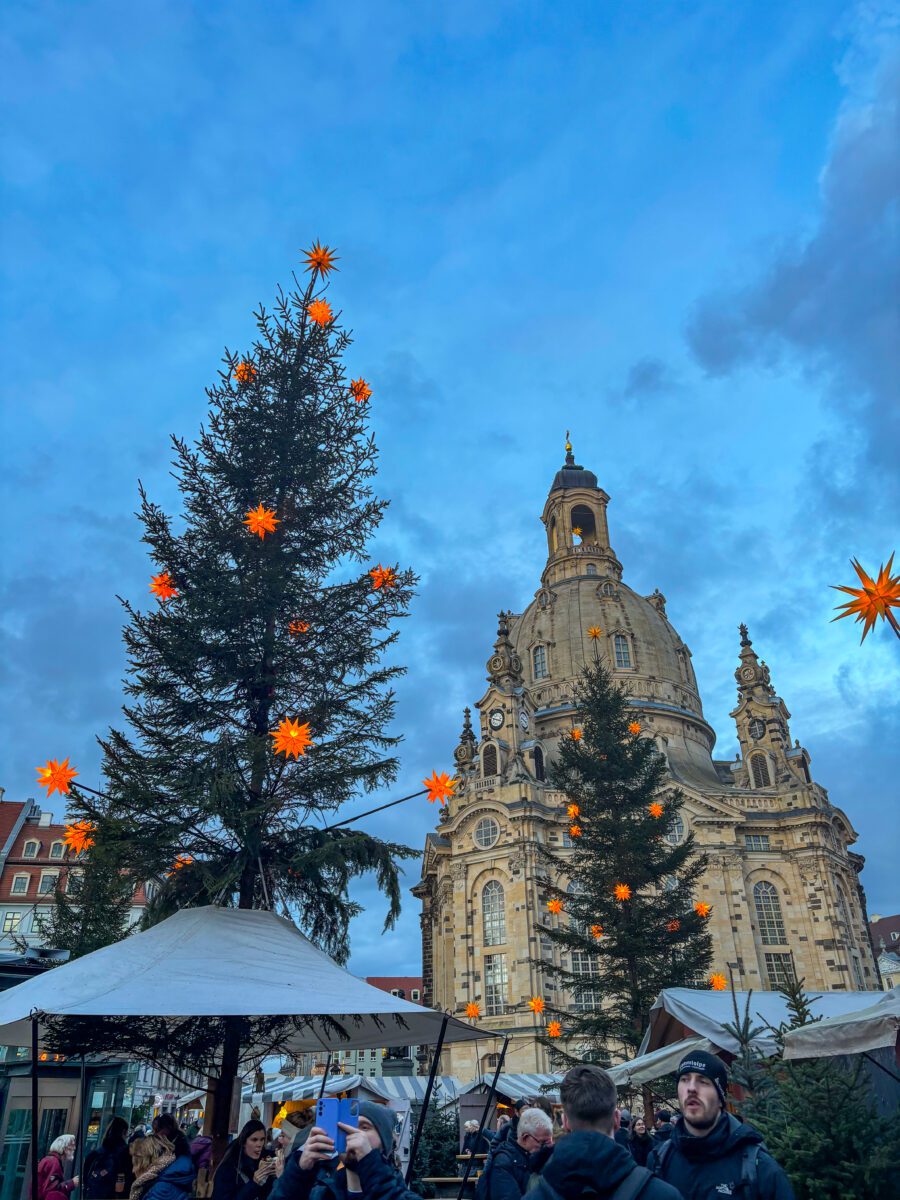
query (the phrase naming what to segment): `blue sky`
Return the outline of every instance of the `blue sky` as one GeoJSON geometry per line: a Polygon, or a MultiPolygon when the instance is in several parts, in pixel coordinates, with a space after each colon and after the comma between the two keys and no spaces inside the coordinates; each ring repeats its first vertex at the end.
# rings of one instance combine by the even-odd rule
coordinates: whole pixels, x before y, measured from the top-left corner
{"type": "MultiPolygon", "coordinates": [[[[538,515],[571,427],[577,454],[611,495],[611,536],[632,587],[666,593],[670,618],[692,649],[707,716],[719,733],[718,757],[734,756],[733,703],[738,621],[747,621],[821,781],[857,827],[871,912],[897,912],[899,643],[882,628],[862,646],[850,622],[828,623],[853,554],[873,568],[899,544],[898,271],[900,8],[897,3],[469,3],[51,3],[19,3],[4,14],[2,255],[4,564],[0,621],[1,782],[11,800],[34,794],[34,764],[69,754],[89,782],[100,760],[92,738],[117,719],[123,663],[117,595],[145,596],[148,568],[133,515],[139,476],[155,499],[174,507],[166,437],[196,433],[222,349],[251,340],[251,310],[289,276],[301,248],[318,236],[342,255],[332,294],[356,334],[347,365],[373,382],[381,493],[393,500],[374,555],[411,564],[423,580],[400,646],[410,672],[399,688],[398,728],[405,736],[397,796],[436,766],[449,766],[464,706],[480,696],[498,608],[522,609],[536,589],[545,551],[538,515]]],[[[418,969],[418,905],[409,897],[399,930],[382,939],[376,891],[360,886],[369,914],[354,923],[352,967],[360,972],[418,969]]],[[[370,826],[419,846],[434,814],[404,805],[370,826]]]]}

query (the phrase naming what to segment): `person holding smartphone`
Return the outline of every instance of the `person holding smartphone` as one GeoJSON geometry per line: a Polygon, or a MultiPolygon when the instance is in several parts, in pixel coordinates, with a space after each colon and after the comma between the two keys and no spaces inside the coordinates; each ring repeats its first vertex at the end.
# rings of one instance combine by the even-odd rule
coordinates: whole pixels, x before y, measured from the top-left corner
{"type": "Polygon", "coordinates": [[[276,1157],[265,1150],[267,1135],[266,1127],[259,1120],[251,1119],[244,1126],[226,1151],[213,1176],[213,1200],[267,1200],[272,1190],[276,1176],[276,1157]]]}
{"type": "Polygon", "coordinates": [[[281,1177],[272,1193],[271,1200],[422,1200],[417,1194],[408,1190],[393,1157],[394,1113],[385,1106],[365,1101],[358,1105],[358,1126],[338,1123],[346,1138],[346,1151],[336,1156],[334,1142],[325,1130],[314,1126],[302,1147],[290,1154],[281,1177]]]}

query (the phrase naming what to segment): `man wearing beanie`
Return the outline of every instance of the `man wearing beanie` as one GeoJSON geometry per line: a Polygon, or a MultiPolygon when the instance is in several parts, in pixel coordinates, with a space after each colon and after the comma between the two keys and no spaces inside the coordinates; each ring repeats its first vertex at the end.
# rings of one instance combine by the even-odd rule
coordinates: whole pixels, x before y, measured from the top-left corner
{"type": "Polygon", "coordinates": [[[388,1107],[370,1102],[359,1102],[358,1127],[341,1123],[340,1128],[346,1133],[347,1151],[336,1157],[332,1140],[322,1128],[314,1126],[302,1147],[290,1154],[281,1177],[272,1192],[270,1200],[422,1200],[408,1189],[393,1162],[394,1113],[388,1107]]]}
{"type": "Polygon", "coordinates": [[[652,1151],[647,1164],[658,1177],[672,1184],[686,1200],[710,1200],[722,1196],[736,1196],[743,1200],[794,1200],[794,1193],[786,1174],[765,1149],[761,1134],[725,1111],[728,1082],[725,1065],[715,1054],[695,1050],[681,1061],[677,1074],[677,1091],[682,1114],[673,1124],[670,1138],[652,1151]]]}

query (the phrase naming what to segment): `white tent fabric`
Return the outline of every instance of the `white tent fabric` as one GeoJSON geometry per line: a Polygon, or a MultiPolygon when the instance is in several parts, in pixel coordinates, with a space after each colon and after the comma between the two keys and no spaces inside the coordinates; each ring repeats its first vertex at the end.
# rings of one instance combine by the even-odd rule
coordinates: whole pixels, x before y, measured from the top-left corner
{"type": "MultiPolygon", "coordinates": [[[[524,1074],[511,1073],[499,1075],[496,1089],[497,1093],[511,1100],[526,1099],[540,1095],[544,1095],[553,1100],[559,1101],[559,1086],[563,1075],[538,1073],[524,1074]]],[[[464,1094],[480,1088],[488,1089],[493,1075],[489,1073],[480,1079],[461,1087],[460,1092],[464,1094]]]]}
{"type": "MultiPolygon", "coordinates": [[[[383,1077],[364,1077],[360,1083],[360,1091],[366,1091],[384,1100],[408,1100],[418,1103],[423,1102],[428,1080],[426,1076],[385,1076],[383,1077]]],[[[456,1076],[435,1076],[434,1089],[432,1095],[432,1103],[442,1107],[457,1100],[460,1089],[460,1082],[456,1076]]]]}
{"type": "Polygon", "coordinates": [[[689,1051],[698,1050],[707,1051],[711,1049],[711,1044],[706,1038],[690,1037],[662,1047],[649,1053],[609,1068],[608,1073],[617,1086],[636,1085],[651,1081],[676,1070],[681,1060],[689,1051]]]}
{"type": "MultiPolygon", "coordinates": [[[[318,1096],[322,1089],[322,1075],[287,1078],[283,1077],[267,1082],[265,1092],[255,1092],[251,1083],[242,1090],[242,1100],[251,1103],[280,1103],[310,1099],[318,1096]]],[[[324,1094],[329,1096],[356,1090],[362,1081],[360,1076],[356,1074],[346,1075],[340,1074],[327,1077],[324,1094]]]]}
{"type": "MultiPolygon", "coordinates": [[[[652,1006],[649,1025],[638,1053],[642,1055],[692,1035],[706,1038],[714,1048],[737,1054],[740,1048],[736,1039],[723,1026],[735,1023],[735,1008],[730,991],[711,991],[703,989],[673,988],[662,991],[652,1006]]],[[[753,1025],[776,1027],[789,1019],[784,997],[780,993],[767,991],[736,992],[735,996],[738,1013],[742,1018],[749,998],[749,1013],[753,1025]]],[[[883,995],[879,992],[828,992],[811,994],[810,1005],[813,1015],[828,1018],[851,1012],[883,995]]],[[[765,1056],[775,1053],[775,1041],[769,1034],[754,1039],[754,1047],[765,1056]]]]}
{"type": "MultiPolygon", "coordinates": [[[[787,1032],[784,1041],[784,1058],[791,1059],[856,1054],[897,1045],[900,1034],[900,996],[894,989],[878,994],[879,998],[872,1004],[787,1032]]],[[[873,993],[854,993],[860,1001],[873,993]]]]}
{"type": "MultiPolygon", "coordinates": [[[[183,910],[155,926],[0,993],[0,1045],[28,1045],[31,1015],[76,1016],[157,1016],[175,1018],[195,1016],[293,1016],[301,1019],[279,1048],[286,1053],[436,1043],[444,1014],[389,995],[347,972],[316,947],[288,921],[269,911],[205,907],[183,910]]],[[[446,1042],[469,1041],[491,1037],[492,1033],[451,1016],[445,1034],[446,1042]]]]}

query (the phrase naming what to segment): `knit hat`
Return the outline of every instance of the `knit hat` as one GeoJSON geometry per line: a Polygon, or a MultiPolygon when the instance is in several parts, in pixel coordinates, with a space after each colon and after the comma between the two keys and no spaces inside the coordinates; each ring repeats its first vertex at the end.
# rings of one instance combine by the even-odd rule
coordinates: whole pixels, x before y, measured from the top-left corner
{"type": "Polygon", "coordinates": [[[382,1152],[389,1157],[393,1151],[393,1140],[395,1121],[395,1112],[386,1106],[367,1101],[361,1101],[358,1105],[359,1116],[366,1117],[375,1127],[378,1132],[382,1145],[382,1152]]]}
{"type": "Polygon", "coordinates": [[[702,1051],[696,1051],[687,1055],[680,1063],[676,1075],[676,1080],[680,1079],[682,1075],[693,1072],[706,1076],[715,1086],[719,1094],[723,1107],[726,1102],[726,1093],[728,1085],[727,1073],[725,1065],[716,1055],[702,1051]]]}

